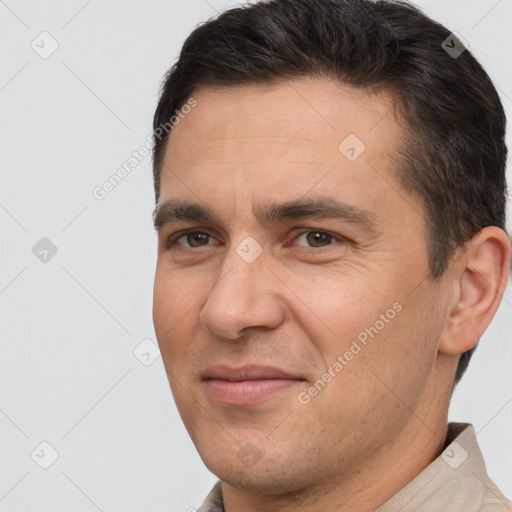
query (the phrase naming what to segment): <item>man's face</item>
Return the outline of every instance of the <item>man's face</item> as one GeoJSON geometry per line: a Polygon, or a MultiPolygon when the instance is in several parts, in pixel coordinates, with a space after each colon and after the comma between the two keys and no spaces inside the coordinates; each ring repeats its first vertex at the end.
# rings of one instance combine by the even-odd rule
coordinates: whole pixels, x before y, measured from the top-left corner
{"type": "Polygon", "coordinates": [[[390,97],[373,95],[324,80],[303,79],[281,84],[218,89],[204,88],[193,94],[198,105],[174,127],[168,142],[162,174],[160,206],[169,201],[181,206],[188,202],[197,206],[174,211],[168,204],[166,222],[161,226],[154,294],[154,325],[175,401],[187,429],[207,467],[226,483],[276,494],[331,483],[333,474],[345,479],[388,450],[405,430],[431,436],[424,422],[432,405],[437,346],[444,324],[446,293],[428,278],[427,227],[420,199],[404,192],[393,175],[390,160],[404,131],[395,120],[390,97]],[[322,213],[310,207],[341,206],[322,213]],[[199,208],[211,212],[211,218],[201,218],[199,208]]]}

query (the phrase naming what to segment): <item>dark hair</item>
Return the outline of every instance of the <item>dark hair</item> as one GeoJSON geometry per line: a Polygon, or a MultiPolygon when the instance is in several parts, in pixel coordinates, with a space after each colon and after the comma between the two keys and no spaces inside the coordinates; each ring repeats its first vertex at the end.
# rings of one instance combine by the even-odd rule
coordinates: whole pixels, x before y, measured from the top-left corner
{"type": "MultiPolygon", "coordinates": [[[[505,115],[498,94],[485,71],[473,56],[449,30],[406,2],[357,0],[267,0],[230,10],[196,28],[185,41],[178,60],[168,72],[164,80],[153,123],[154,131],[170,121],[199,86],[261,84],[310,76],[334,78],[341,83],[375,92],[387,91],[394,97],[396,110],[405,121],[408,132],[404,140],[397,143],[395,173],[404,189],[419,196],[425,207],[429,229],[428,246],[431,279],[437,279],[443,274],[454,251],[487,225],[505,228],[506,187],[505,168],[507,149],[505,143],[505,115]]],[[[156,203],[159,198],[162,163],[168,136],[154,135],[153,169],[156,203]]],[[[474,349],[461,355],[456,376],[456,383],[462,377],[474,349]]]]}

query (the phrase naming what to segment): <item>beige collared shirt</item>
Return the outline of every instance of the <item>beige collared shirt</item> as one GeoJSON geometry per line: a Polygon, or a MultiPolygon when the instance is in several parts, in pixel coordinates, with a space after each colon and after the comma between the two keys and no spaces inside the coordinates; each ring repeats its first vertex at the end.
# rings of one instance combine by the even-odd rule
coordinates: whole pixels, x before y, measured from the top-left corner
{"type": "MultiPolygon", "coordinates": [[[[448,428],[447,446],[441,455],[428,466],[402,489],[375,512],[512,512],[512,503],[497,488],[487,475],[484,460],[476,440],[475,432],[472,425],[460,423],[449,423],[448,428]]],[[[224,512],[221,483],[217,482],[198,512],[224,512]]]]}

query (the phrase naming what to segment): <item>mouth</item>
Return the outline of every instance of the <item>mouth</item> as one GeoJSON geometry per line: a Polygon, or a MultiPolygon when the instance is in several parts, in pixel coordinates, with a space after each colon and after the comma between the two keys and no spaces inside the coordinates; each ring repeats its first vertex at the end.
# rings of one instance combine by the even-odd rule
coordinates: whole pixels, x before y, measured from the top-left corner
{"type": "Polygon", "coordinates": [[[236,368],[221,365],[207,368],[202,379],[211,398],[216,402],[222,405],[232,406],[255,405],[271,398],[305,381],[304,379],[278,368],[263,366],[247,366],[236,368]]]}

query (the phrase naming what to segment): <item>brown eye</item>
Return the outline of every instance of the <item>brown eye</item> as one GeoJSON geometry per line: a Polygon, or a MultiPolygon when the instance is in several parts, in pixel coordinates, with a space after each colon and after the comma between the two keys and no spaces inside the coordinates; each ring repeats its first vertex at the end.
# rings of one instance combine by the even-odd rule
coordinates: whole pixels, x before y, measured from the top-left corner
{"type": "MultiPolygon", "coordinates": [[[[326,232],[320,231],[311,230],[303,233],[297,236],[296,240],[305,239],[307,246],[315,248],[315,247],[320,248],[326,247],[333,244],[331,243],[336,240],[334,236],[326,232]]],[[[303,245],[302,243],[297,245],[303,245]]]]}
{"type": "Polygon", "coordinates": [[[187,248],[195,248],[208,245],[209,240],[213,237],[207,233],[195,231],[188,232],[171,236],[168,241],[166,247],[170,250],[173,246],[178,245],[187,248]],[[184,240],[184,243],[180,243],[179,240],[184,240]]]}
{"type": "Polygon", "coordinates": [[[210,235],[203,233],[197,232],[199,233],[189,233],[185,235],[184,236],[188,244],[192,247],[196,247],[209,244],[208,243],[208,241],[210,237],[210,235]]]}
{"type": "Polygon", "coordinates": [[[318,232],[311,232],[309,233],[308,233],[306,238],[307,240],[311,245],[316,247],[319,243],[321,247],[322,246],[327,243],[327,246],[331,240],[332,242],[332,236],[326,233],[318,232]]]}

